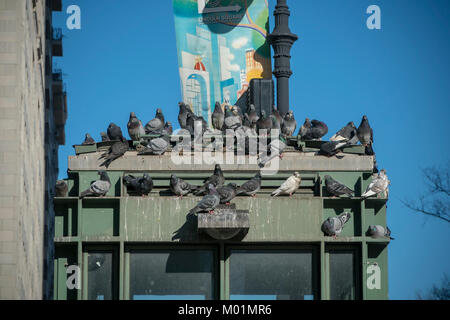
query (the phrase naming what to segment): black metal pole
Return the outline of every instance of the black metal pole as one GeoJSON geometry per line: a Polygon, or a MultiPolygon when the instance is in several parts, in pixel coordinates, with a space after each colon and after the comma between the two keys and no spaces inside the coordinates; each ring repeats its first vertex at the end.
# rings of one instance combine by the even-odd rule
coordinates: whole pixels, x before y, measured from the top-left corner
{"type": "Polygon", "coordinates": [[[277,79],[277,107],[281,115],[284,116],[289,110],[289,79],[292,75],[292,71],[290,68],[290,61],[291,57],[290,52],[292,45],[298,40],[298,36],[292,33],[289,27],[289,19],[290,13],[289,8],[286,2],[288,0],[277,0],[277,4],[274,11],[275,21],[275,27],[272,33],[268,35],[267,39],[274,49],[274,55],[275,65],[273,73],[277,79]]]}

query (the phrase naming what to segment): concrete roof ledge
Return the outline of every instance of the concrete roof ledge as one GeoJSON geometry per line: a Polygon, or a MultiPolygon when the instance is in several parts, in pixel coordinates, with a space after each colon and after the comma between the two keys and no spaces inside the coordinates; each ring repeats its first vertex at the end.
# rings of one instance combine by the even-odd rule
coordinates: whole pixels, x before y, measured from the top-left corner
{"type": "MultiPolygon", "coordinates": [[[[361,172],[371,172],[373,169],[373,157],[369,156],[350,154],[339,154],[340,159],[333,157],[329,158],[324,156],[316,155],[313,153],[287,152],[279,163],[279,171],[299,171],[303,172],[338,171],[361,172]]],[[[129,151],[122,157],[114,161],[107,170],[114,171],[201,171],[213,170],[215,163],[207,164],[201,161],[198,164],[194,163],[194,158],[190,157],[191,163],[180,164],[173,161],[170,152],[162,156],[138,156],[136,151],[129,151]]],[[[105,168],[99,166],[102,162],[100,158],[101,152],[82,154],[75,156],[69,156],[68,163],[68,167],[70,171],[94,171],[105,168]]],[[[255,171],[260,170],[253,156],[254,163],[251,163],[248,156],[239,165],[235,156],[231,164],[226,163],[225,157],[220,157],[225,160],[218,162],[224,171],[255,171]]],[[[202,153],[190,153],[195,155],[195,159],[202,159],[202,153]]],[[[270,168],[268,163],[265,168],[270,168]]]]}

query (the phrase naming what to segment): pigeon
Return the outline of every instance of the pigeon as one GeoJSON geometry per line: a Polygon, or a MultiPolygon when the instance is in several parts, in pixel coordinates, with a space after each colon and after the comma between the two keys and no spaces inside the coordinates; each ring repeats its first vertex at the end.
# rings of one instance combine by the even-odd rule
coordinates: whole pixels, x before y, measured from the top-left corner
{"type": "Polygon", "coordinates": [[[277,109],[273,105],[271,117],[272,119],[272,129],[276,129],[280,131],[281,132],[282,125],[284,121],[283,117],[282,117],[277,109]]]}
{"type": "Polygon", "coordinates": [[[203,211],[207,211],[211,214],[213,214],[214,209],[220,204],[220,197],[214,185],[210,183],[207,187],[209,193],[203,197],[201,201],[194,208],[190,210],[189,215],[197,214],[198,213],[203,211]]]}
{"type": "Polygon", "coordinates": [[[265,167],[266,164],[276,157],[280,157],[281,160],[283,157],[283,153],[287,145],[287,141],[285,136],[280,134],[279,138],[271,142],[268,146],[266,154],[262,153],[261,152],[258,156],[258,160],[259,158],[258,164],[261,168],[265,167]]]}
{"type": "Polygon", "coordinates": [[[353,122],[349,122],[345,127],[338,131],[335,135],[330,138],[330,141],[347,141],[351,139],[355,136],[357,135],[357,130],[353,122]]]}
{"type": "Polygon", "coordinates": [[[301,127],[299,131],[299,137],[301,141],[302,141],[306,140],[304,138],[307,134],[311,128],[311,123],[309,118],[306,118],[304,123],[301,127]]]}
{"type": "Polygon", "coordinates": [[[146,134],[161,134],[162,129],[164,128],[165,122],[164,116],[162,111],[159,107],[156,112],[155,118],[151,120],[146,124],[145,129],[146,134]]]}
{"type": "Polygon", "coordinates": [[[201,187],[194,193],[196,196],[203,195],[207,190],[208,185],[212,184],[213,186],[217,188],[223,185],[225,181],[225,179],[222,171],[220,165],[216,164],[214,172],[214,174],[208,178],[203,181],[204,185],[201,187]]]}
{"type": "Polygon", "coordinates": [[[319,154],[331,157],[335,155],[339,152],[344,148],[350,145],[349,144],[348,142],[344,140],[345,141],[333,141],[327,142],[321,145],[320,149],[319,154]]]}
{"type": "Polygon", "coordinates": [[[263,109],[261,112],[261,117],[258,119],[257,124],[257,130],[259,135],[264,135],[264,132],[261,132],[262,130],[266,130],[265,132],[268,136],[270,134],[272,127],[272,119],[271,117],[267,117],[266,113],[263,109]]]}
{"type": "Polygon", "coordinates": [[[164,135],[168,135],[169,136],[173,134],[173,129],[172,124],[169,120],[165,125],[162,131],[163,136],[164,135]]]}
{"type": "Polygon", "coordinates": [[[236,190],[236,194],[239,195],[243,194],[249,196],[256,197],[257,192],[261,189],[261,174],[259,171],[253,178],[246,182],[240,187],[236,190]]]}
{"type": "Polygon", "coordinates": [[[325,221],[324,222],[321,227],[322,232],[327,236],[331,236],[335,237],[341,233],[345,224],[348,222],[351,217],[351,213],[347,212],[343,213],[337,217],[331,217],[329,218],[325,221]]]}
{"type": "Polygon", "coordinates": [[[189,113],[187,116],[186,125],[186,130],[188,130],[189,131],[191,135],[195,135],[195,126],[200,124],[201,122],[201,134],[203,135],[206,130],[208,129],[208,125],[204,118],[199,116],[197,116],[193,113],[189,113]]]}
{"type": "Polygon", "coordinates": [[[179,113],[178,120],[181,128],[187,130],[188,130],[187,127],[186,122],[187,124],[187,117],[188,115],[193,113],[190,107],[188,106],[183,102],[179,102],[179,113]]]}
{"type": "Polygon", "coordinates": [[[166,135],[161,137],[152,139],[150,140],[144,150],[138,152],[138,155],[163,155],[168,149],[170,145],[170,141],[169,136],[166,135]]]}
{"type": "Polygon", "coordinates": [[[105,166],[107,169],[111,163],[115,160],[121,157],[127,152],[129,148],[129,144],[127,140],[124,139],[126,138],[121,137],[121,139],[113,144],[109,149],[109,150],[101,155],[100,159],[105,159],[103,163],[99,166],[105,166]]]}
{"type": "Polygon", "coordinates": [[[141,121],[137,118],[134,112],[131,112],[130,115],[129,121],[127,125],[128,132],[130,137],[133,141],[139,141],[140,137],[142,137],[146,133],[141,121]]]}
{"type": "Polygon", "coordinates": [[[293,136],[297,127],[297,122],[294,117],[293,111],[290,110],[285,116],[284,119],[281,130],[282,134],[283,134],[288,137],[289,137],[293,136]]]}
{"type": "Polygon", "coordinates": [[[83,141],[82,145],[91,145],[95,144],[95,140],[93,139],[89,133],[86,133],[84,143],[83,141]]]}
{"type": "Polygon", "coordinates": [[[329,194],[330,194],[334,197],[338,197],[342,195],[346,195],[350,197],[354,194],[354,191],[339,182],[335,180],[330,176],[326,174],[325,178],[325,182],[326,188],[329,194]]]}
{"type": "Polygon", "coordinates": [[[384,228],[383,226],[379,225],[370,225],[366,235],[375,239],[382,238],[387,238],[391,240],[395,240],[395,239],[391,237],[391,231],[388,227],[384,228]]]}
{"type": "Polygon", "coordinates": [[[55,190],[55,197],[66,197],[68,193],[68,186],[66,182],[67,181],[62,180],[58,180],[56,183],[55,190]]]}
{"type": "Polygon", "coordinates": [[[390,183],[386,174],[386,170],[382,169],[375,177],[372,181],[367,188],[366,192],[362,195],[362,199],[365,199],[369,197],[379,195],[377,194],[385,193],[386,197],[388,197],[389,193],[388,187],[390,183]]]}
{"type": "Polygon", "coordinates": [[[242,126],[242,119],[239,115],[237,106],[232,106],[234,107],[229,107],[226,109],[223,129],[226,130],[233,130],[233,131],[242,126]]]}
{"type": "Polygon", "coordinates": [[[360,141],[363,146],[367,146],[373,144],[373,131],[371,127],[370,126],[368,119],[366,115],[364,115],[361,123],[357,130],[357,135],[360,141]]]}
{"type": "Polygon", "coordinates": [[[304,141],[311,140],[316,140],[320,141],[322,137],[323,137],[328,133],[328,129],[327,125],[323,122],[316,120],[312,120],[311,122],[312,126],[306,133],[302,138],[304,141]]]}
{"type": "Polygon", "coordinates": [[[221,104],[218,102],[216,102],[215,107],[215,109],[212,115],[212,122],[213,128],[217,130],[222,131],[222,130],[224,123],[224,113],[221,104]]]}
{"type": "Polygon", "coordinates": [[[153,181],[151,177],[146,173],[141,177],[136,177],[132,175],[128,175],[124,176],[123,181],[125,186],[127,186],[128,190],[136,193],[141,196],[146,196],[152,191],[153,187],[153,181]]]}
{"type": "Polygon", "coordinates": [[[97,180],[92,183],[88,189],[80,193],[80,198],[83,198],[88,196],[95,197],[101,197],[105,196],[108,192],[111,186],[111,183],[108,175],[106,171],[102,170],[98,171],[99,177],[100,175],[100,180],[97,180]]]}
{"type": "Polygon", "coordinates": [[[220,197],[220,203],[230,205],[230,203],[237,195],[236,190],[237,192],[238,187],[235,183],[231,183],[227,185],[217,188],[217,191],[220,197]]]}
{"type": "Polygon", "coordinates": [[[171,177],[170,184],[170,188],[172,192],[176,195],[181,198],[186,195],[194,191],[199,187],[195,186],[194,186],[184,181],[183,179],[179,178],[174,174],[172,174],[171,177]]]}
{"type": "Polygon", "coordinates": [[[248,109],[246,114],[247,114],[248,119],[250,123],[250,124],[254,122],[256,123],[259,119],[258,112],[257,114],[256,107],[252,104],[251,104],[248,109]]]}
{"type": "Polygon", "coordinates": [[[272,197],[275,197],[279,195],[288,195],[291,197],[296,191],[299,187],[301,182],[301,177],[299,173],[295,172],[292,176],[287,179],[280,187],[271,194],[272,197]]]}
{"type": "Polygon", "coordinates": [[[108,128],[107,130],[107,134],[110,140],[113,141],[117,141],[123,139],[123,135],[120,127],[113,123],[111,123],[108,128]]]}
{"type": "Polygon", "coordinates": [[[106,142],[110,141],[110,139],[106,132],[101,132],[100,135],[102,139],[102,142],[106,142]]]}

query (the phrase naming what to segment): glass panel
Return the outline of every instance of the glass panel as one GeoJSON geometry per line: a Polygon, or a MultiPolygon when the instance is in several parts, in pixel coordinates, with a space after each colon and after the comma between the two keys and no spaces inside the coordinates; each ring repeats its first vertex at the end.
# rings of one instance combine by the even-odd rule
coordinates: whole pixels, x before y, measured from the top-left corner
{"type": "Polygon", "coordinates": [[[130,298],[134,300],[209,300],[214,299],[214,253],[210,250],[170,250],[166,251],[156,251],[134,252],[130,252],[130,298]]]}
{"type": "Polygon", "coordinates": [[[355,254],[354,251],[339,251],[330,251],[329,255],[330,265],[330,300],[352,300],[356,299],[356,280],[354,258],[355,254]]]}
{"type": "Polygon", "coordinates": [[[291,251],[268,251],[232,250],[230,258],[230,300],[311,300],[320,298],[317,291],[315,273],[313,274],[313,250],[291,251]]]}
{"type": "Polygon", "coordinates": [[[94,253],[90,252],[88,255],[88,300],[110,300],[114,299],[113,290],[113,252],[98,252],[94,253]]]}

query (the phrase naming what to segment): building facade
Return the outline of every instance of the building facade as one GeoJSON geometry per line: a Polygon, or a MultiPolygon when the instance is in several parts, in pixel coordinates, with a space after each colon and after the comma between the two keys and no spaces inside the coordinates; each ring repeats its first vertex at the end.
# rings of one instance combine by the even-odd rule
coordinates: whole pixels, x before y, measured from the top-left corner
{"type": "Polygon", "coordinates": [[[0,299],[49,299],[53,297],[53,263],[54,247],[53,243],[54,211],[53,201],[55,184],[58,173],[58,146],[65,143],[64,127],[67,116],[66,95],[62,85],[62,78],[52,72],[52,56],[62,56],[62,36],[60,31],[52,30],[52,12],[62,10],[61,0],[0,0],[0,174],[0,299]]]}

